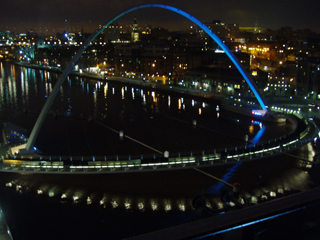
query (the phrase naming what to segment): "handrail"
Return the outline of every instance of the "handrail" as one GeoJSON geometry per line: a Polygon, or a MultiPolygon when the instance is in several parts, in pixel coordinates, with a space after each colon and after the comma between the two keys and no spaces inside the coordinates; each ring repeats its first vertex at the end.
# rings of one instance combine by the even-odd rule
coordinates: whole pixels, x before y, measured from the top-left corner
{"type": "Polygon", "coordinates": [[[159,154],[155,154],[150,158],[142,155],[136,158],[132,156],[126,159],[109,159],[104,156],[91,156],[87,158],[79,156],[51,156],[35,158],[18,158],[16,155],[11,158],[8,156],[1,156],[0,167],[0,171],[51,173],[98,173],[126,171],[141,171],[164,170],[180,168],[189,168],[221,164],[227,164],[242,161],[246,161],[258,159],[283,153],[305,145],[315,139],[318,135],[319,130],[312,122],[305,120],[306,127],[302,129],[302,132],[297,131],[298,127],[289,134],[276,139],[257,144],[250,148],[246,145],[229,148],[214,150],[209,153],[203,152],[199,154],[189,153],[186,157],[185,155],[173,156],[166,158],[159,154]]]}

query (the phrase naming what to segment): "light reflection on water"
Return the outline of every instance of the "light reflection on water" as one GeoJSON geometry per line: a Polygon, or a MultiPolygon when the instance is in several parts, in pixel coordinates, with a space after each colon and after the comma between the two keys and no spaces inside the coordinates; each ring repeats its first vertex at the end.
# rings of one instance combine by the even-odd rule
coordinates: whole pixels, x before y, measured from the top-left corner
{"type": "MultiPolygon", "coordinates": [[[[175,94],[171,95],[165,93],[120,83],[98,81],[70,76],[60,90],[51,109],[54,115],[79,118],[85,118],[89,116],[117,130],[121,127],[127,127],[129,132],[134,128],[136,136],[129,136],[136,139],[147,139],[146,142],[160,142],[171,146],[160,146],[166,150],[170,147],[171,152],[186,151],[201,151],[224,144],[228,146],[234,144],[243,144],[244,139],[247,134],[250,140],[254,139],[257,133],[261,133],[257,142],[262,141],[269,135],[276,133],[283,134],[291,130],[280,127],[263,125],[264,133],[249,121],[238,121],[234,124],[231,120],[223,121],[219,120],[224,114],[216,111],[215,105],[210,108],[210,104],[192,98],[179,96],[175,94]],[[199,134],[183,123],[190,123],[196,119],[197,126],[205,127],[206,131],[198,129],[199,134]],[[158,136],[150,135],[151,131],[146,131],[146,127],[157,130],[163,133],[163,140],[158,136]],[[175,146],[174,142],[166,141],[169,139],[179,139],[184,141],[175,146]],[[224,137],[219,137],[215,134],[225,133],[224,137]],[[196,146],[193,139],[199,139],[196,146]],[[193,134],[198,134],[198,136],[189,138],[193,134]],[[196,149],[188,149],[194,145],[196,149]],[[232,143],[228,136],[232,136],[232,143]],[[208,129],[214,133],[208,133],[208,129]],[[171,122],[167,121],[169,116],[171,122]]],[[[2,74],[7,77],[1,83],[0,87],[2,102],[9,102],[4,112],[0,112],[4,121],[9,121],[28,126],[21,126],[26,128],[33,125],[27,121],[22,121],[20,116],[16,116],[17,110],[39,113],[57,79],[57,74],[42,70],[32,70],[11,65],[2,66],[3,71],[9,74],[2,74]]],[[[45,154],[52,155],[52,147],[45,149],[46,146],[56,146],[71,137],[61,130],[66,126],[57,124],[61,122],[49,123],[58,128],[52,131],[62,138],[61,139],[47,137],[48,143],[38,143],[45,154]],[[60,143],[52,142],[56,139],[60,143]]],[[[57,155],[73,154],[78,155],[88,154],[87,149],[91,152],[92,146],[86,141],[77,139],[71,140],[61,145],[71,144],[77,140],[87,144],[84,148],[85,153],[62,152],[57,155]]],[[[92,155],[110,155],[110,153],[93,152],[92,155]]],[[[85,136],[88,131],[82,128],[79,134],[85,136]]],[[[68,149],[75,149],[75,146],[68,146],[68,149]]],[[[104,136],[100,136],[107,141],[111,141],[104,136]]],[[[58,146],[58,150],[64,149],[58,146]]]]}

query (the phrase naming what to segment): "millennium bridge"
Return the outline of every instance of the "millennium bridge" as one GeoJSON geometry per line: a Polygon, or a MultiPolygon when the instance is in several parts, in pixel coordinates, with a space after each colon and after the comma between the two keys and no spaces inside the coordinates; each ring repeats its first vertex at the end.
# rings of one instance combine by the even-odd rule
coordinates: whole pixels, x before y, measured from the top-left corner
{"type": "MultiPolygon", "coordinates": [[[[16,146],[12,144],[1,147],[10,150],[0,154],[0,171],[10,173],[47,174],[104,174],[134,172],[143,172],[166,171],[188,169],[195,169],[206,175],[212,176],[201,170],[210,167],[221,165],[252,161],[284,154],[297,158],[289,153],[317,140],[319,131],[315,123],[290,109],[286,109],[285,119],[290,124],[294,126],[292,131],[279,137],[254,144],[248,141],[236,146],[202,151],[179,152],[173,153],[166,152],[153,154],[102,156],[50,156],[37,154],[34,149],[34,144],[46,116],[60,88],[76,62],[83,52],[100,33],[105,28],[118,18],[128,13],[143,8],[152,7],[163,8],[178,13],[192,21],[204,30],[225,52],[237,68],[250,87],[260,105],[262,116],[258,117],[263,121],[263,114],[277,118],[277,111],[285,112],[276,106],[267,107],[264,100],[251,77],[222,41],[201,22],[182,10],[169,6],[157,4],[149,4],[130,9],[113,18],[102,28],[97,30],[76,53],[66,69],[61,75],[52,92],[48,98],[41,112],[29,138],[25,138],[18,132],[10,132],[25,140],[24,144],[16,146]]],[[[316,189],[281,199],[281,201],[271,201],[267,204],[261,204],[248,208],[240,209],[231,213],[220,215],[179,226],[137,237],[137,239],[163,239],[176,238],[202,237],[206,234],[216,233],[220,230],[224,231],[228,227],[232,229],[241,228],[243,223],[253,220],[264,221],[267,214],[276,217],[282,212],[290,208],[285,214],[296,210],[298,205],[306,204],[319,199],[319,188],[316,189]]],[[[194,199],[193,204],[194,208],[208,209],[200,197],[194,199]]],[[[242,204],[240,200],[236,199],[237,192],[233,192],[232,200],[236,206],[242,204]]],[[[305,159],[298,158],[307,166],[314,163],[305,159]]],[[[123,137],[129,137],[118,131],[117,133],[123,137]]],[[[16,190],[20,190],[21,186],[16,184],[16,190]]],[[[92,120],[94,124],[101,124],[100,122],[92,120]]],[[[228,210],[228,206],[218,211],[228,210]]],[[[232,187],[233,185],[223,182],[225,184],[232,187]]],[[[7,186],[13,186],[10,181],[7,186]]],[[[38,194],[43,193],[40,188],[38,194]]],[[[66,197],[62,193],[61,198],[66,197]]],[[[78,199],[74,197],[74,202],[78,199]]]]}
{"type": "Polygon", "coordinates": [[[212,166],[220,164],[230,164],[242,161],[250,161],[273,156],[289,152],[317,140],[318,136],[318,128],[314,123],[296,115],[286,116],[295,126],[294,130],[286,135],[257,144],[246,143],[242,145],[225,148],[214,149],[206,151],[196,152],[170,153],[166,152],[162,154],[157,153],[152,155],[148,154],[120,156],[122,155],[108,156],[58,156],[24,155],[15,155],[7,154],[1,156],[2,161],[0,167],[2,171],[26,172],[67,173],[103,173],[125,171],[143,171],[166,170],[181,168],[196,168],[206,166],[212,166]]]}
{"type": "Polygon", "coordinates": [[[277,118],[276,108],[268,108],[255,83],[239,61],[222,41],[205,25],[200,21],[189,14],[177,8],[165,5],[157,4],[149,4],[132,8],[112,18],[102,27],[92,34],[78,51],[60,76],[45,104],[28,139],[25,139],[26,143],[19,146],[9,146],[15,150],[1,156],[1,171],[45,172],[50,173],[100,173],[124,171],[139,171],[166,170],[180,168],[192,168],[211,165],[224,164],[259,159],[265,157],[272,156],[284,153],[300,147],[318,138],[318,129],[314,123],[306,119],[302,118],[299,114],[291,112],[287,112],[286,121],[290,122],[294,127],[293,131],[276,139],[272,139],[258,144],[251,144],[248,142],[242,145],[230,148],[214,149],[207,151],[183,153],[157,153],[152,155],[126,156],[41,156],[34,153],[34,144],[45,119],[56,96],[59,90],[75,64],[81,55],[95,38],[107,27],[113,22],[127,13],[144,8],[162,8],[180,14],[193,22],[206,32],[222,49],[234,64],[251,89],[259,104],[261,110],[259,114],[260,119],[277,118]],[[18,152],[17,156],[12,152],[18,152]]]}

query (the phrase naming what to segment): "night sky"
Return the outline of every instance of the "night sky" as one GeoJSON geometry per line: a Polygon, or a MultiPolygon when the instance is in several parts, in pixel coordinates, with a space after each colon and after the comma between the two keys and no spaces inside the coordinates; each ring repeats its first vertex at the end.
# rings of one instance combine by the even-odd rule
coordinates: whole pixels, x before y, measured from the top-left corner
{"type": "MultiPolygon", "coordinates": [[[[285,26],[290,26],[294,29],[303,29],[307,28],[320,33],[320,0],[314,0],[303,1],[299,0],[222,0],[218,1],[214,0],[167,0],[163,1],[145,0],[118,0],[114,1],[106,0],[96,0],[92,1],[84,0],[56,0],[52,1],[34,0],[30,1],[20,0],[12,0],[10,1],[2,1],[0,11],[0,30],[25,31],[29,28],[36,26],[44,28],[50,26],[57,32],[61,32],[69,26],[82,26],[85,32],[90,32],[97,28],[99,24],[103,24],[126,9],[142,4],[156,3],[167,4],[182,9],[202,21],[220,20],[227,23],[236,23],[242,26],[253,26],[256,24],[261,27],[275,30],[285,26]]],[[[140,25],[151,23],[153,27],[161,26],[166,28],[179,29],[185,28],[191,23],[178,15],[167,10],[148,8],[142,10],[136,11],[120,19],[119,23],[123,25],[128,24],[136,17],[140,25]]]]}

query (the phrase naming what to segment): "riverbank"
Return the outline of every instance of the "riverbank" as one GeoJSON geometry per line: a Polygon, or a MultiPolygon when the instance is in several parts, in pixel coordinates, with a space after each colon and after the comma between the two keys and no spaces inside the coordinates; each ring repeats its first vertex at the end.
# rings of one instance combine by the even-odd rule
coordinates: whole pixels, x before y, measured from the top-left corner
{"type": "MultiPolygon", "coordinates": [[[[98,74],[92,73],[82,73],[74,71],[70,71],[69,75],[80,77],[87,78],[100,81],[114,81],[124,83],[129,83],[133,85],[141,86],[152,89],[156,89],[168,92],[175,92],[180,94],[192,96],[198,98],[209,100],[212,99],[220,102],[230,96],[226,94],[183,87],[182,86],[166,85],[159,83],[147,81],[142,80],[138,77],[134,78],[129,78],[118,76],[111,76],[105,77],[98,74]]],[[[270,109],[273,111],[278,110],[275,112],[289,113],[290,115],[291,110],[297,112],[306,118],[311,119],[320,124],[320,108],[316,102],[316,101],[297,96],[291,97],[267,96],[266,99],[270,109]]],[[[53,72],[60,74],[64,71],[61,68],[41,65],[27,63],[17,62],[11,62],[14,64],[23,67],[38,69],[53,72]]]]}
{"type": "MultiPolygon", "coordinates": [[[[75,71],[70,71],[69,75],[80,77],[87,78],[100,81],[115,81],[123,83],[129,83],[135,85],[152,88],[158,88],[156,89],[172,92],[176,92],[182,94],[186,94],[191,96],[200,97],[208,99],[212,99],[220,101],[229,95],[209,91],[205,91],[197,89],[188,88],[180,86],[169,85],[165,85],[161,83],[146,81],[138,77],[134,78],[130,78],[118,76],[117,75],[105,77],[99,74],[91,73],[82,73],[75,71]]],[[[31,68],[49,71],[60,74],[64,71],[61,68],[34,64],[18,62],[11,62],[14,64],[23,67],[31,68]]]]}

